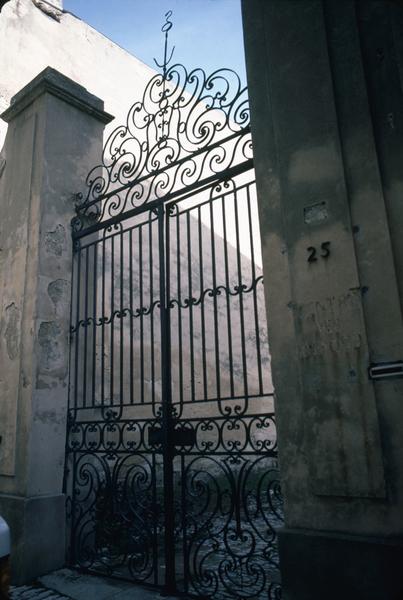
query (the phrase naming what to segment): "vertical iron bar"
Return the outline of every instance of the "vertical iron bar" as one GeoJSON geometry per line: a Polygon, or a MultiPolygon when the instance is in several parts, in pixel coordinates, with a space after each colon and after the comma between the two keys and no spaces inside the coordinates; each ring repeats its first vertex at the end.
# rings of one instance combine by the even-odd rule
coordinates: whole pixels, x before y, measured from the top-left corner
{"type": "Polygon", "coordinates": [[[105,400],[105,325],[104,321],[106,316],[105,311],[106,310],[105,301],[106,294],[105,293],[105,259],[106,261],[105,252],[105,235],[103,235],[102,244],[102,298],[101,300],[102,304],[102,314],[101,337],[101,404],[104,408],[105,400]]]}
{"type": "Polygon", "coordinates": [[[237,263],[238,276],[239,296],[240,323],[241,327],[241,342],[242,360],[244,380],[245,410],[248,400],[248,389],[247,366],[245,342],[244,308],[243,301],[243,292],[242,287],[243,283],[240,244],[239,217],[237,199],[237,191],[235,188],[234,193],[235,223],[236,225],[236,241],[237,263]]]}
{"type": "Polygon", "coordinates": [[[226,294],[227,316],[228,343],[229,345],[229,359],[230,381],[230,396],[234,397],[234,380],[233,363],[232,340],[231,306],[230,284],[229,277],[228,250],[227,229],[225,205],[225,194],[222,198],[223,226],[224,252],[225,278],[226,294]]]}
{"type": "Polygon", "coordinates": [[[111,238],[111,311],[110,324],[111,324],[110,347],[110,406],[114,406],[114,316],[114,279],[115,267],[114,263],[115,259],[114,242],[115,238],[113,235],[111,238]]]}
{"type": "Polygon", "coordinates": [[[255,255],[253,237],[250,190],[250,185],[246,186],[248,208],[249,230],[250,236],[251,256],[252,278],[252,287],[254,307],[255,326],[257,361],[259,385],[259,394],[263,396],[263,385],[262,374],[261,355],[260,342],[259,319],[258,314],[257,293],[256,278],[255,255]]]}
{"type": "Polygon", "coordinates": [[[200,294],[201,300],[200,304],[201,316],[201,324],[202,346],[203,379],[204,399],[207,399],[208,390],[207,387],[207,371],[206,348],[205,325],[204,298],[204,283],[203,260],[203,241],[202,239],[203,227],[201,219],[201,207],[198,205],[198,223],[199,245],[199,258],[200,280],[200,294]]]}
{"type": "Polygon", "coordinates": [[[83,407],[86,407],[87,395],[87,371],[88,337],[88,309],[89,267],[89,249],[88,245],[85,249],[85,285],[84,292],[85,296],[84,303],[84,350],[83,375],[83,407]]]}
{"type": "Polygon", "coordinates": [[[154,312],[153,308],[154,294],[154,288],[153,284],[154,280],[153,263],[153,230],[152,226],[153,222],[152,215],[152,211],[149,214],[149,262],[150,294],[150,333],[151,341],[150,339],[151,347],[151,398],[152,406],[155,407],[155,364],[154,341],[154,312]]]}
{"type": "Polygon", "coordinates": [[[187,545],[187,536],[186,517],[187,513],[186,496],[186,489],[185,466],[185,456],[182,452],[181,457],[181,493],[181,509],[182,531],[183,538],[182,542],[183,554],[184,582],[184,592],[187,593],[189,588],[189,559],[187,545]]]}
{"type": "Polygon", "coordinates": [[[158,525],[157,502],[157,482],[156,480],[157,474],[156,453],[154,451],[152,454],[152,501],[153,525],[153,558],[154,584],[158,585],[159,581],[158,580],[158,525]]]}
{"type": "Polygon", "coordinates": [[[72,456],[73,465],[72,470],[72,497],[71,508],[72,518],[70,536],[70,559],[72,564],[76,564],[76,554],[75,547],[76,533],[76,529],[75,514],[76,516],[75,506],[77,491],[76,481],[77,473],[77,464],[76,466],[77,458],[76,451],[73,451],[72,456]]]}
{"type": "MultiPolygon", "coordinates": [[[[72,264],[72,269],[70,289],[70,304],[69,335],[69,348],[68,371],[68,406],[66,424],[65,455],[63,482],[62,489],[64,494],[67,494],[68,465],[68,461],[70,457],[69,448],[69,441],[71,422],[71,410],[72,391],[71,386],[73,375],[72,362],[73,342],[74,338],[71,329],[73,321],[73,302],[75,286],[76,268],[74,241],[73,241],[72,264]]],[[[76,412],[74,409],[74,421],[76,418],[76,412]]]]}
{"type": "Polygon", "coordinates": [[[162,353],[161,368],[162,390],[162,407],[163,451],[164,470],[163,472],[164,486],[165,552],[165,592],[172,595],[176,589],[175,556],[174,529],[174,505],[173,482],[173,453],[171,427],[172,427],[171,374],[170,324],[169,301],[169,287],[170,283],[169,272],[169,220],[162,205],[158,208],[159,236],[160,280],[161,337],[161,349],[162,353]]]}
{"type": "Polygon", "coordinates": [[[213,286],[213,296],[214,318],[214,327],[215,349],[216,380],[217,399],[220,400],[221,395],[220,384],[220,367],[219,344],[218,319],[217,296],[216,266],[215,245],[214,217],[213,216],[213,199],[210,198],[209,206],[210,208],[210,220],[211,242],[212,268],[213,286]]]}
{"type": "Polygon", "coordinates": [[[75,347],[74,366],[74,404],[75,412],[78,407],[78,376],[79,368],[78,370],[79,358],[79,332],[80,310],[81,281],[82,274],[81,271],[81,251],[80,247],[78,251],[77,264],[77,284],[76,307],[75,347]]]}
{"type": "MultiPolygon", "coordinates": [[[[75,335],[74,376],[74,419],[76,419],[78,404],[78,390],[77,392],[78,380],[79,330],[80,306],[81,270],[81,249],[79,245],[77,253],[77,260],[76,303],[75,325],[76,327],[75,335]]],[[[76,537],[75,530],[75,512],[76,490],[76,454],[74,450],[70,453],[72,463],[71,508],[70,550],[70,559],[74,565],[75,559],[75,541],[76,537]]],[[[75,262],[73,257],[72,289],[71,294],[71,317],[73,313],[73,296],[74,274],[74,266],[75,262]]],[[[69,404],[70,402],[70,396],[71,390],[69,390],[69,404]]],[[[66,466],[68,458],[66,453],[66,466]]],[[[66,440],[66,447],[67,449],[68,440],[66,440]]],[[[67,422],[69,428],[69,419],[67,422]]],[[[66,479],[64,484],[67,485],[66,479]]],[[[70,343],[72,347],[72,339],[70,343]]],[[[68,435],[70,433],[68,428],[68,435]]]]}
{"type": "Polygon", "coordinates": [[[143,305],[143,254],[142,231],[142,223],[139,226],[139,282],[140,304],[140,383],[141,389],[140,394],[141,402],[144,403],[144,338],[143,305]]]}
{"type": "Polygon", "coordinates": [[[120,240],[120,354],[119,373],[120,383],[119,387],[120,399],[119,405],[121,406],[124,404],[124,386],[123,382],[124,372],[124,319],[123,315],[124,305],[124,246],[123,244],[124,232],[122,229],[119,234],[120,240]]]}
{"type": "Polygon", "coordinates": [[[189,327],[190,349],[190,367],[191,389],[191,400],[194,401],[195,397],[195,388],[194,365],[194,349],[193,326],[192,282],[192,265],[191,242],[190,219],[190,213],[188,210],[186,214],[187,224],[187,243],[188,265],[188,284],[189,306],[189,327]]]}
{"type": "Polygon", "coordinates": [[[180,237],[180,220],[179,211],[177,211],[176,219],[177,241],[176,239],[177,251],[177,279],[178,313],[178,351],[179,355],[178,359],[179,367],[179,401],[181,408],[183,405],[183,354],[182,341],[183,337],[182,324],[181,291],[181,260],[180,237]]]}
{"type": "Polygon", "coordinates": [[[96,374],[97,368],[96,359],[96,342],[97,336],[96,331],[97,323],[96,325],[97,317],[97,271],[98,249],[98,241],[94,245],[94,263],[93,286],[93,340],[92,355],[93,353],[92,362],[93,360],[92,369],[92,406],[95,406],[96,394],[96,374]]]}
{"type": "Polygon", "coordinates": [[[134,402],[134,350],[133,346],[134,342],[133,329],[133,322],[134,318],[133,309],[133,236],[133,232],[132,227],[129,231],[129,294],[130,316],[130,338],[129,359],[130,363],[129,370],[130,383],[129,381],[130,391],[130,403],[133,404],[134,402]]]}

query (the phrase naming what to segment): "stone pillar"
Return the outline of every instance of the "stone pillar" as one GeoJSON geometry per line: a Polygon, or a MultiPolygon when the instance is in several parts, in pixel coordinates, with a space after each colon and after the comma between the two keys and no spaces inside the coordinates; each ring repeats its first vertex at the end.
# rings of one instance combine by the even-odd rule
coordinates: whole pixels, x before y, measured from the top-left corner
{"type": "Polygon", "coordinates": [[[12,539],[12,582],[20,584],[64,564],[65,556],[65,499],[62,493],[65,439],[65,419],[68,396],[69,319],[72,260],[70,222],[74,212],[74,194],[82,190],[88,170],[100,160],[104,125],[113,118],[104,111],[102,101],[71,80],[48,67],[16,95],[2,117],[9,125],[0,163],[0,513],[9,522],[12,539]]]}
{"type": "Polygon", "coordinates": [[[394,377],[372,380],[369,376],[369,365],[403,361],[402,293],[403,243],[403,12],[401,3],[375,0],[243,0],[244,31],[261,228],[269,334],[276,399],[280,464],[285,504],[285,527],[280,533],[280,558],[285,600],[400,600],[403,596],[401,566],[403,559],[403,379],[394,377]]]}

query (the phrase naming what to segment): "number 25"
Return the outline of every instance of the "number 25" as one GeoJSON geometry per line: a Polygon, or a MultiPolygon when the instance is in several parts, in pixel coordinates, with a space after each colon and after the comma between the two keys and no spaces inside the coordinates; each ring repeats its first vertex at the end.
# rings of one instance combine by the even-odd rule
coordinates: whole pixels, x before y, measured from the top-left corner
{"type": "MultiPolygon", "coordinates": [[[[321,249],[322,251],[320,255],[321,258],[326,259],[329,257],[330,253],[330,241],[326,241],[328,242],[323,242],[321,245],[321,249]]],[[[316,255],[317,251],[316,247],[312,246],[311,246],[307,248],[307,250],[309,254],[307,261],[309,262],[313,262],[317,261],[317,257],[316,255]]]]}

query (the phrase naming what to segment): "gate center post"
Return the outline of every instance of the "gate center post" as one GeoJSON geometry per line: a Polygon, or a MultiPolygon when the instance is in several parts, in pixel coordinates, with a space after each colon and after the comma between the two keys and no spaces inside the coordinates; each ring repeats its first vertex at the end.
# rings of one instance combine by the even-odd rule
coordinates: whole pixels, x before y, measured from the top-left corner
{"type": "Polygon", "coordinates": [[[165,569],[165,585],[164,592],[168,595],[176,592],[174,524],[173,460],[174,454],[172,423],[171,364],[170,324],[169,299],[169,221],[166,217],[167,213],[162,203],[158,209],[159,229],[160,284],[161,335],[161,370],[162,392],[162,441],[163,463],[164,500],[163,504],[164,514],[164,547],[165,569]]]}

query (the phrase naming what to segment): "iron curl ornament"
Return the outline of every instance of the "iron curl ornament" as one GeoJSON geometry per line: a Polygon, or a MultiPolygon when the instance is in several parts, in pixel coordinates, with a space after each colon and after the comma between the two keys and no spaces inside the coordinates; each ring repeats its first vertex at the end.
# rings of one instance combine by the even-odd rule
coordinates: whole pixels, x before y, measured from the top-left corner
{"type": "Polygon", "coordinates": [[[130,217],[147,204],[153,205],[169,200],[193,189],[198,189],[224,177],[229,178],[253,166],[252,148],[247,88],[242,86],[239,76],[232,69],[218,69],[208,76],[201,67],[188,71],[180,62],[170,66],[174,49],[168,51],[168,32],[172,26],[170,10],[162,29],[165,34],[164,61],[155,63],[163,70],[151,79],[145,89],[142,100],[134,103],[128,113],[126,123],[115,128],[109,136],[103,150],[102,162],[90,171],[86,180],[86,192],[79,195],[75,216],[72,221],[73,235],[80,237],[90,228],[103,228],[108,221],[113,223],[114,219],[130,217]]]}

